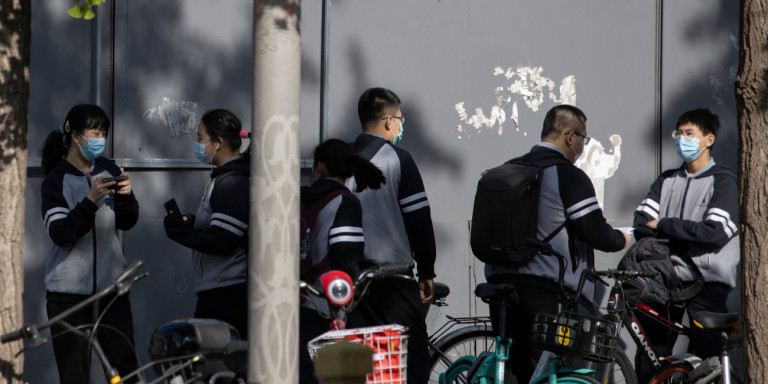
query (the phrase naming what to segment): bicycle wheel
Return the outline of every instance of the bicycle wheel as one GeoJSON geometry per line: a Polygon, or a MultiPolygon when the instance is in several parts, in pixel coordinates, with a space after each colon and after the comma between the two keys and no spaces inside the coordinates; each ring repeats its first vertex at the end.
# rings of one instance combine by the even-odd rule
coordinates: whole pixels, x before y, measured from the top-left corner
{"type": "Polygon", "coordinates": [[[600,364],[595,368],[597,372],[596,377],[599,383],[608,384],[638,384],[638,379],[633,366],[626,354],[617,350],[611,352],[612,361],[610,363],[600,364]]]}
{"type": "Polygon", "coordinates": [[[494,351],[496,339],[493,331],[489,329],[480,329],[469,332],[460,333],[444,341],[438,341],[434,344],[440,351],[433,351],[430,358],[430,374],[429,383],[438,383],[439,374],[446,371],[451,364],[459,358],[467,355],[476,356],[485,351],[494,351]]]}
{"type": "Polygon", "coordinates": [[[677,361],[661,367],[654,375],[649,382],[649,384],[678,384],[683,383],[693,369],[690,363],[683,361],[677,361]]]}
{"type": "Polygon", "coordinates": [[[561,384],[600,384],[600,382],[594,378],[590,376],[581,374],[573,373],[567,373],[565,374],[558,374],[557,376],[556,383],[561,384]]]}
{"type": "MultiPolygon", "coordinates": [[[[468,383],[468,379],[465,374],[470,370],[473,364],[473,361],[467,360],[459,360],[449,368],[451,369],[444,371],[444,379],[443,384],[464,384],[468,383]]],[[[439,380],[434,382],[440,382],[439,380]]],[[[438,378],[440,376],[438,373],[438,378]]]]}

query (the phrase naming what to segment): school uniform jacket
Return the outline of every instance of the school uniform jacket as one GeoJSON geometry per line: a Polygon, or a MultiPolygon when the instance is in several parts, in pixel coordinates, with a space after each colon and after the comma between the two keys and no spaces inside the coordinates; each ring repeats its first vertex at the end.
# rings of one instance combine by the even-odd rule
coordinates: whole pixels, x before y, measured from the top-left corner
{"type": "Polygon", "coordinates": [[[122,172],[113,161],[100,156],[92,164],[90,172],[85,174],[63,158],[59,161],[45,178],[41,188],[42,202],[41,211],[46,231],[53,244],[46,263],[45,282],[46,290],[55,293],[90,295],[105,288],[124,270],[126,263],[117,235],[117,230],[128,230],[135,225],[139,217],[139,205],[133,193],[127,196],[116,194],[107,195],[95,204],[86,197],[90,191],[92,181],[99,176],[119,176],[122,172]]]}
{"type": "MultiPolygon", "coordinates": [[[[421,177],[415,162],[407,151],[392,144],[381,136],[373,134],[360,134],[353,145],[354,151],[360,156],[369,160],[381,170],[386,178],[386,183],[378,190],[367,189],[355,194],[361,202],[364,214],[363,219],[363,228],[366,234],[365,251],[365,260],[375,264],[403,264],[416,262],[419,278],[431,279],[435,277],[434,268],[436,249],[430,207],[421,177]]],[[[353,176],[346,182],[350,190],[356,190],[356,184],[353,176]]]]}
{"type": "MultiPolygon", "coordinates": [[[[663,238],[669,238],[673,243],[671,249],[686,249],[707,283],[721,283],[733,289],[736,283],[740,256],[738,219],[739,199],[735,173],[728,169],[715,163],[713,158],[706,166],[695,174],[689,176],[684,165],[679,168],[666,171],[655,181],[646,197],[640,204],[635,212],[635,237],[640,238],[654,235],[663,238]],[[659,219],[656,234],[645,226],[646,222],[659,219]]],[[[673,255],[672,260],[675,265],[675,270],[682,281],[694,281],[699,274],[677,255],[673,255]]]]}
{"type": "Polygon", "coordinates": [[[192,255],[199,262],[200,274],[195,293],[246,283],[248,255],[248,240],[247,233],[249,221],[250,160],[239,156],[212,170],[211,178],[205,187],[201,203],[195,215],[188,215],[188,221],[184,223],[180,213],[168,214],[164,221],[167,236],[178,243],[192,249],[192,255]]]}
{"type": "MultiPolygon", "coordinates": [[[[598,203],[592,182],[584,172],[569,161],[560,163],[544,169],[540,192],[537,233],[539,240],[544,239],[565,222],[565,227],[556,234],[550,243],[554,250],[565,256],[566,260],[564,282],[565,286],[575,291],[582,271],[594,260],[594,248],[606,252],[617,252],[625,246],[625,238],[621,231],[615,229],[608,224],[598,203]]],[[[556,283],[559,279],[559,265],[556,257],[538,254],[526,265],[505,267],[487,264],[485,268],[486,279],[496,275],[507,275],[514,281],[525,282],[529,276],[556,283]]],[[[535,164],[557,157],[567,158],[559,147],[552,144],[542,142],[533,147],[523,158],[535,164]]],[[[593,298],[593,285],[587,281],[581,294],[588,299],[593,298]]]]}
{"type": "MultiPolygon", "coordinates": [[[[362,225],[363,213],[359,200],[341,183],[331,178],[326,178],[315,181],[310,187],[303,188],[301,198],[304,208],[308,209],[330,194],[336,192],[343,192],[326,203],[324,207],[318,211],[317,216],[309,234],[311,247],[310,254],[312,261],[314,276],[301,276],[301,280],[311,284],[316,288],[322,288],[318,279],[319,275],[332,269],[337,269],[348,273],[353,280],[357,278],[361,270],[361,266],[364,256],[364,246],[365,242],[362,225]]],[[[300,306],[319,310],[325,314],[329,313],[326,299],[310,296],[308,300],[303,301],[300,306]]]]}

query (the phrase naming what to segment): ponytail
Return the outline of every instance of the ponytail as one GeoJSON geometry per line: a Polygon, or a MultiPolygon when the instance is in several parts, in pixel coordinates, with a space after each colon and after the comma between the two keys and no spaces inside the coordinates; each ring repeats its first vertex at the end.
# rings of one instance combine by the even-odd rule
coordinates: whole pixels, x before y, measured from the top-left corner
{"type": "Polygon", "coordinates": [[[380,169],[370,162],[356,155],[352,155],[347,159],[350,165],[357,185],[355,192],[360,192],[365,189],[368,188],[376,190],[380,189],[382,184],[386,182],[385,177],[380,169]]]}
{"type": "Polygon", "coordinates": [[[328,176],[346,179],[354,176],[356,181],[357,187],[355,192],[360,192],[366,188],[379,189],[386,181],[385,177],[380,169],[370,162],[354,154],[348,143],[338,139],[330,139],[320,144],[315,150],[314,155],[314,166],[321,162],[325,164],[328,176]]]}
{"type": "Polygon", "coordinates": [[[62,127],[50,133],[46,139],[41,150],[42,165],[45,175],[49,174],[61,158],[65,156],[69,147],[71,139],[69,135],[65,135],[62,127]]]}

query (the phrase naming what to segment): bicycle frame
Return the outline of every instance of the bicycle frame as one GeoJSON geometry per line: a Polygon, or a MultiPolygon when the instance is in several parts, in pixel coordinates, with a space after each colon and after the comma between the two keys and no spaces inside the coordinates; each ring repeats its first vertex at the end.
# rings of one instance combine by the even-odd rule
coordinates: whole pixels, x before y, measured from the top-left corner
{"type": "MultiPolygon", "coordinates": [[[[645,316],[653,321],[678,334],[690,336],[690,328],[678,322],[670,320],[662,316],[655,310],[645,305],[637,303],[633,305],[629,304],[625,299],[621,286],[617,283],[613,287],[611,291],[607,307],[609,314],[620,318],[624,328],[628,330],[631,337],[641,354],[644,361],[652,366],[657,370],[662,367],[662,359],[666,356],[660,356],[659,352],[651,345],[645,331],[640,323],[636,313],[645,316]]],[[[617,328],[617,333],[621,330],[617,328]]]]}

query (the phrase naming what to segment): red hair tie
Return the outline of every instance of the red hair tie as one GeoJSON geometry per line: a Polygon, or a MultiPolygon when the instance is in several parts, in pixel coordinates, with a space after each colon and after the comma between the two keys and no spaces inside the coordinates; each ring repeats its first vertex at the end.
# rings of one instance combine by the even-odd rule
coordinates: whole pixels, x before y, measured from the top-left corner
{"type": "Polygon", "coordinates": [[[250,133],[245,129],[241,129],[240,133],[239,134],[240,138],[243,139],[250,138],[250,133]]]}

